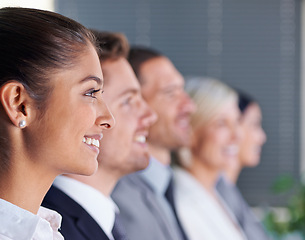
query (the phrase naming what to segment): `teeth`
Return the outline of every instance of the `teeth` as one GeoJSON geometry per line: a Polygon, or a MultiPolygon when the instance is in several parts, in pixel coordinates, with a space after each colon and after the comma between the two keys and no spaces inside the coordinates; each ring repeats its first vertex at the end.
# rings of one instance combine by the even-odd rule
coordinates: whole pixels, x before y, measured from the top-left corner
{"type": "Polygon", "coordinates": [[[138,135],[140,136],[136,136],[135,140],[136,142],[145,143],[146,141],[146,137],[143,135],[138,135]]]}
{"type": "Polygon", "coordinates": [[[99,148],[99,141],[93,138],[83,137],[82,143],[83,142],[89,145],[92,145],[99,148]]]}
{"type": "Polygon", "coordinates": [[[91,138],[86,138],[86,143],[89,145],[91,145],[92,141],[93,142],[91,138]]]}

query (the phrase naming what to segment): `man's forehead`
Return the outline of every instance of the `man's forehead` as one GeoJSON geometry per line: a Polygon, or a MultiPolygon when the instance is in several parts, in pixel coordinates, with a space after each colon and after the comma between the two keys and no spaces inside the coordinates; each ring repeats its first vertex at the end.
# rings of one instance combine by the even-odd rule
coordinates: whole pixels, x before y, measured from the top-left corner
{"type": "Polygon", "coordinates": [[[157,88],[161,88],[173,85],[179,86],[184,85],[184,79],[182,75],[175,68],[169,69],[165,69],[161,70],[162,66],[161,64],[160,69],[156,69],[156,71],[152,70],[150,72],[148,68],[144,75],[142,75],[143,79],[143,84],[151,85],[155,85],[157,88]]]}

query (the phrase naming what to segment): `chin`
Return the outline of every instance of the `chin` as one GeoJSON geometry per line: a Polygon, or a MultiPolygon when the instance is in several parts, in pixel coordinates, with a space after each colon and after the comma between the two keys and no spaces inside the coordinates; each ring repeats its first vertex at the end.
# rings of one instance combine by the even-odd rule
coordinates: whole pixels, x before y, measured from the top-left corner
{"type": "Polygon", "coordinates": [[[148,167],[149,163],[149,156],[148,154],[144,156],[143,156],[140,158],[139,158],[137,166],[137,169],[134,171],[139,171],[144,169],[148,167]]]}
{"type": "Polygon", "coordinates": [[[253,158],[248,160],[246,164],[247,167],[256,167],[260,162],[260,157],[253,157],[253,158]]]}
{"type": "Polygon", "coordinates": [[[91,176],[92,175],[96,172],[98,167],[98,163],[96,159],[95,162],[90,164],[89,163],[86,165],[82,166],[78,172],[73,172],[76,174],[87,176],[91,176]]]}

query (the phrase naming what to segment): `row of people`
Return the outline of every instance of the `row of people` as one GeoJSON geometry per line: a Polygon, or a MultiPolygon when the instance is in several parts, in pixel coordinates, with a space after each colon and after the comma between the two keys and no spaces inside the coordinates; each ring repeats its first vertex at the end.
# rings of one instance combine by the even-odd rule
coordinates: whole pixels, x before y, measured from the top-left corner
{"type": "Polygon", "coordinates": [[[268,239],[262,228],[233,183],[243,165],[241,159],[259,159],[261,146],[266,138],[260,127],[260,119],[253,123],[246,116],[259,112],[258,105],[249,101],[242,106],[247,109],[241,123],[245,126],[260,128],[260,136],[254,141],[248,140],[248,152],[239,151],[239,112],[237,103],[238,97],[234,91],[217,80],[201,79],[187,81],[187,88],[192,100],[184,89],[184,79],[168,58],[155,50],[138,47],[130,48],[125,35],[117,33],[90,31],[78,23],[59,14],[33,9],[5,8],[0,10],[1,73],[0,77],[1,125],[0,235],[0,239],[112,239],[182,240],[215,239],[268,239]],[[177,167],[171,168],[171,153],[178,150],[177,167]],[[59,215],[47,208],[58,211],[59,215]]]}

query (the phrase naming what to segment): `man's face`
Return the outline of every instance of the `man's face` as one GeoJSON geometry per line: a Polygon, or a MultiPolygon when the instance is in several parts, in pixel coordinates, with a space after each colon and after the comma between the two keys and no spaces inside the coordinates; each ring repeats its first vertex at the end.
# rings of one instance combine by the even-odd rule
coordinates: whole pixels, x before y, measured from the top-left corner
{"type": "Polygon", "coordinates": [[[156,115],[142,98],[138,81],[132,69],[127,60],[122,57],[117,60],[109,60],[102,63],[105,84],[104,89],[104,99],[108,106],[111,110],[116,122],[114,128],[110,131],[104,133],[104,137],[101,141],[101,147],[99,156],[99,160],[101,168],[112,169],[122,175],[146,168],[147,167],[149,158],[146,140],[148,133],[148,129],[156,119],[156,115]]]}
{"type": "Polygon", "coordinates": [[[141,87],[143,96],[149,105],[158,115],[158,121],[150,128],[148,142],[153,145],[173,150],[188,144],[190,136],[190,115],[195,109],[194,104],[184,90],[184,80],[182,76],[173,65],[170,60],[165,57],[157,57],[142,64],[140,71],[140,77],[143,83],[141,87]]]}

